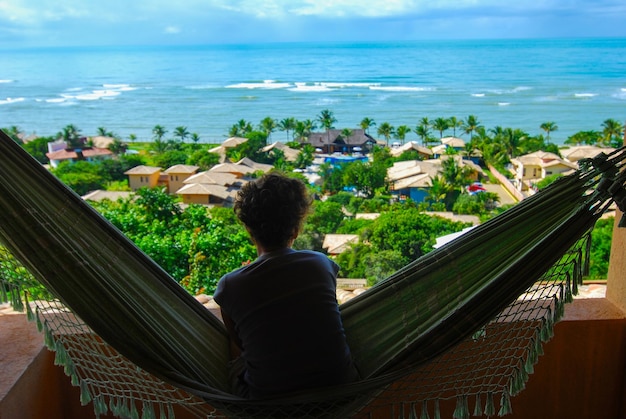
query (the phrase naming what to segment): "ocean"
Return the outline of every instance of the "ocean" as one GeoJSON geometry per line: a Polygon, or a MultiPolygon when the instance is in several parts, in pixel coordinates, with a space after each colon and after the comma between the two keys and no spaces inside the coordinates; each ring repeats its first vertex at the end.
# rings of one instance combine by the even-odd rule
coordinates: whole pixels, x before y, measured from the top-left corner
{"type": "MultiPolygon", "coordinates": [[[[551,142],[562,143],[577,131],[602,130],[602,121],[611,118],[623,123],[626,119],[626,38],[583,39],[424,41],[387,43],[300,43],[190,46],[11,49],[0,50],[0,127],[17,126],[25,132],[48,136],[55,134],[68,124],[74,124],[85,135],[95,135],[98,127],[103,127],[126,139],[133,133],[142,141],[152,140],[151,130],[157,124],[166,128],[170,134],[180,125],[199,135],[202,142],[219,143],[228,137],[229,128],[241,118],[256,125],[267,116],[279,120],[290,117],[315,120],[322,110],[331,110],[336,118],[335,128],[357,128],[364,117],[372,118],[377,124],[370,132],[376,137],[376,127],[384,122],[414,128],[422,118],[455,117],[462,120],[472,113],[487,129],[497,126],[523,129],[532,135],[545,134],[539,127],[543,122],[556,122],[558,130],[550,134],[551,142]]],[[[287,133],[278,131],[272,134],[269,141],[288,141],[287,133]]],[[[417,140],[415,133],[409,133],[406,140],[417,140]]]]}

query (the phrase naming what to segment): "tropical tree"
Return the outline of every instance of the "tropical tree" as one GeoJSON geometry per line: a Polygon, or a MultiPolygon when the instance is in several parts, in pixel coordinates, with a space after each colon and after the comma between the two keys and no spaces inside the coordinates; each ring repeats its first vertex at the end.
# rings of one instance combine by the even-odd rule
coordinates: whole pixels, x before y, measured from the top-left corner
{"type": "Polygon", "coordinates": [[[160,153],[164,152],[167,148],[167,143],[163,139],[167,131],[164,127],[160,125],[155,125],[152,130],[153,138],[153,143],[152,147],[155,152],[160,153]]]}
{"type": "Polygon", "coordinates": [[[312,145],[308,144],[304,144],[300,150],[300,152],[297,156],[294,165],[296,168],[303,169],[309,166],[313,163],[314,159],[314,149],[312,145]]]}
{"type": "Polygon", "coordinates": [[[229,131],[229,136],[234,137],[246,137],[249,133],[253,131],[253,127],[252,124],[244,119],[240,119],[239,121],[232,126],[229,131]]]}
{"type": "Polygon", "coordinates": [[[188,138],[190,134],[186,126],[179,126],[174,129],[173,135],[178,138],[181,143],[184,143],[187,138],[188,138]]]}
{"type": "Polygon", "coordinates": [[[457,128],[461,128],[463,126],[463,122],[462,120],[458,120],[455,116],[450,116],[452,117],[448,118],[449,128],[452,128],[453,130],[453,136],[456,137],[456,130],[457,128]]]}
{"type": "Polygon", "coordinates": [[[546,141],[550,142],[550,133],[555,131],[559,128],[558,127],[555,122],[549,121],[551,122],[545,122],[540,125],[541,129],[546,132],[546,141]]]}
{"type": "Polygon", "coordinates": [[[450,157],[442,160],[441,164],[442,166],[442,177],[454,190],[460,190],[469,185],[472,181],[471,177],[472,169],[466,165],[460,165],[454,157],[450,157]]]}
{"type": "Polygon", "coordinates": [[[199,134],[194,132],[195,133],[192,133],[190,138],[193,144],[196,145],[199,143],[200,139],[200,138],[199,134]]]}
{"type": "Polygon", "coordinates": [[[450,128],[450,124],[448,118],[438,117],[432,123],[432,128],[439,132],[440,136],[440,138],[443,138],[443,134],[446,130],[450,128]]]}
{"type": "Polygon", "coordinates": [[[56,139],[53,137],[39,137],[31,141],[26,142],[22,146],[26,151],[38,161],[43,164],[50,162],[46,154],[48,151],[48,143],[53,141],[56,139]]]}
{"type": "Polygon", "coordinates": [[[97,130],[97,135],[107,137],[115,137],[115,134],[104,127],[98,127],[97,130]]]}
{"type": "Polygon", "coordinates": [[[137,135],[133,133],[132,133],[130,134],[129,135],[129,141],[133,142],[137,140],[137,135]]]}
{"type": "Polygon", "coordinates": [[[430,187],[427,191],[427,196],[425,200],[433,207],[441,206],[441,207],[445,208],[444,202],[448,194],[453,191],[453,186],[446,181],[442,176],[436,175],[430,179],[430,187]]]}
{"type": "Polygon", "coordinates": [[[389,141],[390,137],[394,134],[395,131],[393,126],[389,123],[388,122],[384,122],[378,127],[377,131],[377,135],[382,136],[384,137],[386,141],[386,145],[389,146],[389,141]]]}
{"type": "Polygon", "coordinates": [[[314,121],[308,119],[303,121],[296,121],[294,129],[294,134],[297,140],[302,141],[309,137],[313,130],[316,129],[316,125],[314,121]]]}
{"type": "Polygon", "coordinates": [[[406,136],[412,130],[406,125],[401,125],[396,128],[394,137],[399,140],[402,144],[404,144],[406,136]]]}
{"type": "Polygon", "coordinates": [[[578,145],[582,144],[589,145],[594,145],[600,143],[602,140],[602,135],[600,132],[593,130],[589,130],[587,131],[580,131],[574,134],[564,141],[565,144],[572,145],[578,145]]]}
{"type": "Polygon", "coordinates": [[[261,121],[259,125],[259,130],[265,133],[268,140],[273,132],[277,129],[278,125],[276,121],[272,118],[268,116],[269,117],[266,117],[262,120],[261,121]]]}
{"type": "Polygon", "coordinates": [[[470,135],[470,140],[472,139],[474,134],[477,130],[478,128],[482,126],[475,115],[469,115],[463,122],[462,129],[463,129],[465,133],[470,135]]]}
{"type": "Polygon", "coordinates": [[[281,131],[283,131],[287,133],[288,142],[289,141],[293,139],[290,135],[290,132],[295,130],[296,124],[296,119],[292,117],[282,119],[277,125],[277,128],[281,131]]]}
{"type": "Polygon", "coordinates": [[[603,134],[602,143],[607,146],[612,145],[617,145],[621,144],[622,140],[622,136],[623,128],[619,122],[614,119],[606,119],[602,124],[603,129],[602,134],[603,134]]]}
{"type": "Polygon", "coordinates": [[[333,124],[337,121],[332,111],[326,109],[321,111],[317,118],[321,125],[326,131],[327,135],[327,141],[330,145],[330,131],[333,127],[333,124]]]}
{"type": "Polygon", "coordinates": [[[372,126],[376,125],[375,121],[372,118],[366,117],[362,119],[360,123],[360,127],[367,133],[369,134],[369,128],[374,127],[372,126]]]}
{"type": "Polygon", "coordinates": [[[162,141],[167,131],[163,126],[159,125],[155,125],[152,130],[153,138],[156,141],[162,141]]]}
{"type": "Polygon", "coordinates": [[[431,135],[429,125],[420,124],[416,126],[414,131],[418,137],[422,140],[422,145],[426,146],[429,144],[431,135]]]}
{"type": "Polygon", "coordinates": [[[341,130],[341,135],[346,142],[347,144],[348,138],[352,136],[353,132],[353,130],[349,128],[345,128],[341,130]]]}
{"type": "Polygon", "coordinates": [[[57,136],[67,143],[68,147],[74,148],[78,148],[83,146],[81,139],[81,135],[80,131],[76,126],[72,124],[67,124],[57,136]]]}
{"type": "Polygon", "coordinates": [[[15,125],[5,128],[1,129],[11,138],[16,142],[21,145],[23,142],[20,138],[21,131],[19,127],[15,125]]]}

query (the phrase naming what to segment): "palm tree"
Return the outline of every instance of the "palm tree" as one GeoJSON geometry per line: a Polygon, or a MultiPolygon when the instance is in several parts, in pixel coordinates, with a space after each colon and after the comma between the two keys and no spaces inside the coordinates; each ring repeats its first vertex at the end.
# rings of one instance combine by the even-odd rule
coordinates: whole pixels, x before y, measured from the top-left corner
{"type": "Polygon", "coordinates": [[[546,141],[550,142],[550,133],[555,131],[559,128],[558,127],[555,122],[545,122],[540,125],[541,129],[546,132],[546,141]]]}
{"type": "Polygon", "coordinates": [[[130,134],[129,135],[129,141],[133,142],[137,140],[137,135],[133,133],[132,133],[130,134]]]}
{"type": "Polygon", "coordinates": [[[184,126],[179,126],[175,128],[173,135],[179,138],[181,142],[185,143],[185,140],[190,134],[186,127],[184,126]]]}
{"type": "Polygon", "coordinates": [[[389,146],[389,139],[394,133],[394,127],[387,122],[383,122],[377,129],[377,133],[379,136],[383,136],[386,140],[386,145],[389,146]]]}
{"type": "Polygon", "coordinates": [[[266,134],[267,139],[269,139],[273,131],[277,130],[277,124],[275,120],[268,116],[269,117],[266,117],[262,120],[261,121],[259,125],[259,129],[266,134]]]}
{"type": "Polygon", "coordinates": [[[308,119],[304,121],[296,121],[295,127],[294,129],[294,133],[296,137],[299,141],[303,141],[304,139],[308,138],[312,131],[316,129],[316,125],[313,120],[308,119]]]}
{"type": "Polygon", "coordinates": [[[374,126],[375,125],[376,125],[375,121],[372,118],[366,117],[362,119],[361,123],[360,121],[360,126],[368,135],[369,133],[369,128],[374,126]]]}
{"type": "Polygon", "coordinates": [[[602,123],[603,131],[602,130],[603,137],[603,145],[609,145],[615,142],[615,143],[619,143],[620,139],[622,135],[623,127],[619,122],[614,119],[607,119],[602,123]],[[617,137],[617,142],[613,139],[617,137]]]}
{"type": "Polygon", "coordinates": [[[473,135],[477,130],[478,128],[482,126],[475,115],[469,115],[463,123],[462,128],[466,134],[470,134],[470,140],[472,139],[473,135]]]}
{"type": "Polygon", "coordinates": [[[428,188],[426,200],[432,204],[436,204],[445,200],[447,194],[453,190],[452,186],[441,176],[437,175],[430,179],[430,188],[428,188]]]}
{"type": "Polygon", "coordinates": [[[160,125],[156,125],[152,130],[153,137],[155,141],[162,141],[163,138],[167,131],[164,127],[160,125]]]}
{"type": "Polygon", "coordinates": [[[253,131],[252,124],[244,119],[240,119],[237,123],[233,125],[229,131],[229,135],[232,137],[245,137],[249,133],[253,131]]]}
{"type": "Polygon", "coordinates": [[[406,125],[401,125],[396,128],[395,133],[395,138],[401,141],[402,145],[404,143],[406,136],[412,130],[406,125]]]}
{"type": "Polygon", "coordinates": [[[456,137],[456,130],[457,128],[461,128],[463,124],[463,122],[462,120],[458,120],[455,116],[451,116],[453,117],[448,118],[449,128],[452,128],[453,130],[453,136],[456,137]]]}
{"type": "Polygon", "coordinates": [[[345,128],[341,130],[341,135],[347,143],[349,137],[352,136],[353,132],[353,130],[349,128],[345,128]]]}
{"type": "Polygon", "coordinates": [[[430,134],[430,129],[428,125],[421,125],[421,124],[415,127],[415,133],[418,137],[422,139],[422,145],[427,146],[429,142],[430,134]]]}
{"type": "Polygon", "coordinates": [[[97,130],[97,135],[107,137],[115,137],[115,136],[112,132],[108,130],[104,127],[98,127],[97,130]]]}
{"type": "Polygon", "coordinates": [[[433,121],[432,126],[434,129],[440,133],[440,139],[443,138],[443,134],[449,127],[450,129],[449,120],[447,119],[442,117],[438,117],[433,121]]]}
{"type": "Polygon", "coordinates": [[[75,148],[82,147],[80,132],[73,124],[69,124],[62,129],[62,131],[57,135],[60,137],[67,143],[68,147],[75,148]]]}
{"type": "Polygon", "coordinates": [[[321,123],[322,127],[326,130],[327,136],[327,141],[329,147],[330,145],[330,131],[333,127],[333,124],[337,121],[332,111],[326,109],[321,111],[317,118],[317,120],[321,123]]]}
{"type": "Polygon", "coordinates": [[[200,141],[200,137],[198,133],[192,133],[190,138],[194,145],[198,145],[196,144],[200,141]]]}
{"type": "Polygon", "coordinates": [[[285,118],[281,120],[278,124],[278,129],[287,133],[288,141],[292,140],[293,138],[288,134],[295,129],[296,125],[296,120],[292,117],[288,117],[290,118],[285,118]]]}

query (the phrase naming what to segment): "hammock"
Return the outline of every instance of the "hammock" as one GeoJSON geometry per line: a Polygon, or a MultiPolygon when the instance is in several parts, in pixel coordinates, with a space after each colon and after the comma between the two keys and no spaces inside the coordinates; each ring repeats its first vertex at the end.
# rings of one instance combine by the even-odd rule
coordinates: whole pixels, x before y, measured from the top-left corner
{"type": "Polygon", "coordinates": [[[510,413],[510,397],[520,391],[546,339],[582,277],[589,231],[615,197],[621,209],[624,203],[624,149],[597,157],[574,175],[563,178],[499,216],[475,228],[458,239],[418,259],[368,291],[340,306],[349,343],[363,379],[351,384],[288,394],[265,400],[245,400],[230,393],[228,337],[223,324],[112,225],[0,131],[0,241],[59,301],[39,306],[37,317],[47,342],[81,391],[82,402],[92,402],[97,415],[110,411],[119,416],[172,417],[175,403],[203,417],[335,417],[364,416],[381,404],[390,405],[395,416],[438,413],[438,400],[457,398],[455,417],[468,417],[470,396],[475,400],[474,411],[492,415],[498,398],[500,414],[510,413]]]}

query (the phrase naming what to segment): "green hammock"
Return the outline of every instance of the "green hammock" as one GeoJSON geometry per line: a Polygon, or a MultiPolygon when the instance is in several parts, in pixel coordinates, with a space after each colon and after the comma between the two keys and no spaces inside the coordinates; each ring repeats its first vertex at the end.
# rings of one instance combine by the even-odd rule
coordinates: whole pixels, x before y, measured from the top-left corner
{"type": "Polygon", "coordinates": [[[495,409],[493,398],[500,397],[500,414],[510,412],[509,397],[520,391],[552,327],[581,278],[587,246],[583,239],[616,196],[622,205],[626,151],[622,148],[609,156],[600,155],[575,174],[563,178],[499,216],[406,266],[388,279],[340,307],[349,342],[363,380],[356,383],[284,395],[266,400],[245,400],[230,393],[228,337],[223,324],[112,225],[26,153],[20,146],[0,131],[0,241],[60,302],[40,307],[38,318],[49,346],[57,351],[57,358],[82,391],[83,402],[92,401],[97,414],[111,411],[122,416],[143,415],[150,418],[160,408],[162,417],[172,416],[172,404],[179,403],[200,416],[223,417],[342,417],[367,413],[370,402],[401,406],[403,414],[414,418],[416,409],[426,415],[429,408],[437,412],[439,399],[457,398],[455,417],[467,417],[469,396],[476,398],[474,411],[488,414],[495,409]],[[478,373],[458,370],[459,360],[472,358],[475,364],[486,365],[498,355],[476,360],[491,345],[495,354],[502,352],[509,362],[478,373]],[[512,333],[504,348],[497,349],[498,341],[512,333]],[[451,363],[457,365],[456,373],[445,373],[451,363]],[[479,375],[487,377],[477,385],[479,375]],[[502,382],[494,376],[506,376],[502,382]]]}

